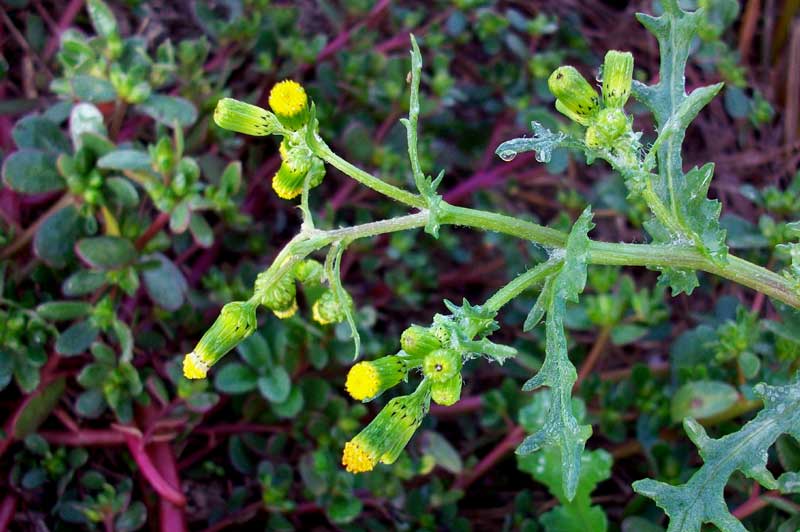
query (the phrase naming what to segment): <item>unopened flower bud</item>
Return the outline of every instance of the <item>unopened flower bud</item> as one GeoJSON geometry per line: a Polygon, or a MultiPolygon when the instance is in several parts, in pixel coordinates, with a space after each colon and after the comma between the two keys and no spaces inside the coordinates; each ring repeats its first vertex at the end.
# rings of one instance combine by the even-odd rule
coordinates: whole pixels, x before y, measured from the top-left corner
{"type": "Polygon", "coordinates": [[[232,349],[255,331],[257,323],[256,318],[256,302],[246,301],[248,302],[232,302],[225,305],[213,325],[207,330],[193,351],[185,356],[183,364],[183,371],[186,378],[193,379],[200,379],[206,377],[208,369],[232,349]]]}
{"type": "Polygon", "coordinates": [[[295,279],[291,272],[286,273],[276,280],[268,287],[264,286],[264,283],[268,277],[265,272],[256,279],[254,291],[261,295],[261,304],[271,309],[276,316],[281,319],[285,319],[294,315],[297,309],[295,279]]]}
{"type": "Polygon", "coordinates": [[[386,464],[394,463],[420,425],[429,408],[430,398],[430,382],[424,379],[413,394],[394,398],[386,405],[367,427],[345,445],[341,462],[349,473],[360,473],[372,470],[378,462],[386,464]]]}
{"type": "Polygon", "coordinates": [[[280,129],[280,122],[272,113],[261,107],[230,98],[224,98],[218,101],[214,114],[214,121],[220,128],[255,136],[264,136],[273,134],[280,129]]]}
{"type": "Polygon", "coordinates": [[[606,147],[610,147],[625,131],[628,125],[628,121],[623,111],[618,108],[606,108],[599,111],[592,124],[586,131],[585,139],[586,145],[593,148],[606,147]]]}
{"type": "Polygon", "coordinates": [[[555,70],[548,79],[548,86],[551,92],[556,98],[556,109],[574,121],[588,127],[591,119],[599,109],[599,98],[597,92],[581,74],[573,66],[562,66],[555,70]]]}
{"type": "Polygon", "coordinates": [[[432,351],[441,348],[443,345],[430,329],[415,325],[413,325],[404,330],[401,336],[401,347],[404,352],[413,357],[417,357],[422,358],[432,351]]]}
{"type": "Polygon", "coordinates": [[[293,271],[296,279],[303,284],[319,284],[321,281],[324,274],[324,269],[321,263],[312,259],[306,259],[295,264],[293,271]]]}
{"type": "Polygon", "coordinates": [[[447,381],[433,383],[431,388],[432,398],[437,404],[444,406],[449,406],[454,404],[460,399],[463,381],[461,374],[459,373],[446,380],[447,381]]]}
{"type": "Polygon", "coordinates": [[[349,295],[345,293],[346,301],[340,301],[336,294],[331,290],[327,290],[316,300],[312,306],[312,315],[314,320],[323,325],[342,322],[346,317],[346,309],[352,307],[353,302],[349,295]]]}
{"type": "Polygon", "coordinates": [[[448,349],[438,349],[429,353],[424,359],[422,366],[423,374],[434,383],[443,382],[449,379],[460,372],[462,365],[462,358],[460,354],[454,350],[448,349]]]}
{"type": "Polygon", "coordinates": [[[625,105],[629,98],[631,90],[634,60],[631,52],[623,52],[612,50],[606,54],[602,71],[602,89],[603,99],[606,107],[621,108],[625,105]]]}

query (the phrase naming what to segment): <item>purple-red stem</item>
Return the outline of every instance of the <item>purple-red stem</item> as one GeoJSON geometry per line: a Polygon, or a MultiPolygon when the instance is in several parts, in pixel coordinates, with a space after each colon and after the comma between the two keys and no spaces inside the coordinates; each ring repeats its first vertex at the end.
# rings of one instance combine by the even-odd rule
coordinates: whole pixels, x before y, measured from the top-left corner
{"type": "Polygon", "coordinates": [[[10,493],[5,496],[0,504],[0,532],[5,532],[9,530],[10,524],[12,521],[16,512],[17,502],[17,495],[10,493]]]}
{"type": "Polygon", "coordinates": [[[44,61],[48,61],[59,47],[60,43],[61,34],[70,26],[80,10],[83,6],[84,0],[71,0],[64,10],[62,15],[57,24],[56,32],[52,35],[48,41],[43,54],[44,61]]]}
{"type": "MultiPolygon", "coordinates": [[[[129,450],[143,475],[155,491],[165,499],[178,506],[183,506],[187,503],[184,495],[164,478],[158,468],[153,462],[146,449],[143,440],[131,434],[125,434],[124,437],[129,450]]],[[[152,444],[153,447],[168,444],[152,444]]]]}
{"type": "Polygon", "coordinates": [[[54,445],[67,446],[100,446],[123,445],[127,444],[125,434],[113,430],[91,429],[81,429],[75,432],[51,431],[41,431],[39,433],[45,440],[54,445]]]}
{"type": "MultiPolygon", "coordinates": [[[[150,445],[150,454],[165,479],[175,485],[180,485],[180,481],[174,455],[171,447],[168,442],[158,442],[150,445]]],[[[183,532],[187,530],[187,525],[185,515],[181,507],[185,504],[178,504],[166,498],[162,498],[160,502],[160,522],[162,532],[183,532]]]]}
{"type": "Polygon", "coordinates": [[[525,435],[524,429],[519,426],[515,426],[501,442],[480,461],[470,472],[466,472],[457,478],[453,485],[453,489],[458,490],[465,490],[475,481],[496,465],[504,456],[515,448],[524,439],[525,435]]]}

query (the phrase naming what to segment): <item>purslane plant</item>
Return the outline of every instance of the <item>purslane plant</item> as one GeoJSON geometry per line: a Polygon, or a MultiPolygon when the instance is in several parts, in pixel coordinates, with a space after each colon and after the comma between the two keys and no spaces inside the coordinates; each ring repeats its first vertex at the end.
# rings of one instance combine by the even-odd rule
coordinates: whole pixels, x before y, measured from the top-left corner
{"type": "MultiPolygon", "coordinates": [[[[345,444],[342,462],[347,470],[358,474],[395,461],[425,416],[431,401],[450,406],[460,398],[462,364],[479,356],[500,363],[516,354],[514,349],[488,340],[497,327],[497,311],[526,290],[540,286],[540,293],[523,326],[526,332],[545,320],[546,358],[540,371],[524,385],[524,389],[550,388],[550,405],[542,428],[522,443],[517,452],[523,455],[545,447],[559,451],[563,489],[568,501],[576,494],[584,445],[591,434],[591,426],[581,424],[572,412],[571,397],[577,374],[568,356],[564,322],[567,303],[577,301],[585,285],[588,265],[642,266],[660,271],[660,282],[671,287],[673,294],[691,293],[698,284],[697,270],[712,273],[759,291],[794,308],[800,308],[800,254],[793,245],[789,250],[794,264],[780,275],[729,254],[719,219],[721,204],[706,197],[714,168],[712,163],[684,172],[680,153],[688,124],[719,91],[721,84],[686,91],[684,72],[692,41],[698,30],[701,15],[681,10],[676,0],[663,0],[663,16],[639,15],[639,20],[658,38],[661,54],[659,82],[651,86],[632,81],[633,57],[629,52],[609,51],[602,66],[600,94],[573,66],[555,69],[547,84],[556,99],[556,110],[586,129],[582,138],[553,132],[534,122],[532,137],[510,140],[498,146],[497,155],[507,161],[524,151],[534,151],[539,162],[547,162],[556,147],[582,152],[590,165],[598,159],[606,162],[624,178],[630,196],[645,201],[652,215],[645,225],[651,244],[608,243],[589,239],[593,226],[591,208],[584,210],[568,234],[510,216],[449,205],[437,191],[444,172],[434,178],[423,173],[417,154],[421,54],[412,36],[409,116],[404,121],[415,193],[387,182],[340,158],[319,135],[315,108],[302,86],[289,80],[276,84],[269,97],[270,110],[228,98],[219,101],[214,117],[220,127],[251,135],[283,137],[280,146],[281,164],[271,183],[277,195],[288,200],[300,196],[301,229],[256,281],[250,300],[229,303],[184,362],[185,376],[202,379],[217,361],[256,330],[256,309],[263,304],[282,319],[297,312],[296,283],[327,286],[312,306],[313,319],[321,323],[349,322],[358,358],[359,342],[353,301],[342,285],[339,269],[343,253],[354,240],[420,227],[436,238],[443,225],[459,225],[508,234],[543,246],[550,258],[518,276],[481,305],[445,303],[448,314],[436,314],[428,326],[412,325],[401,335],[399,352],[376,360],[357,362],[349,372],[345,388],[355,399],[369,402],[418,371],[423,377],[413,394],[394,398],[361,433],[345,444]],[[349,227],[325,230],[317,228],[308,205],[309,191],[323,180],[326,163],[368,187],[416,211],[408,215],[349,227]],[[652,111],[658,134],[651,144],[644,143],[624,108],[631,95],[652,111]],[[309,256],[326,248],[328,252],[323,264],[309,256]]],[[[684,486],[670,486],[648,479],[633,484],[637,491],[654,499],[671,518],[670,530],[699,530],[703,522],[712,522],[724,530],[745,530],[724,505],[723,490],[729,476],[738,469],[770,489],[792,490],[794,476],[789,472],[776,481],[765,468],[767,448],[783,433],[800,436],[800,420],[797,416],[800,385],[764,386],[756,388],[766,407],[739,431],[712,441],[691,418],[683,423],[706,463],[684,486]]]]}

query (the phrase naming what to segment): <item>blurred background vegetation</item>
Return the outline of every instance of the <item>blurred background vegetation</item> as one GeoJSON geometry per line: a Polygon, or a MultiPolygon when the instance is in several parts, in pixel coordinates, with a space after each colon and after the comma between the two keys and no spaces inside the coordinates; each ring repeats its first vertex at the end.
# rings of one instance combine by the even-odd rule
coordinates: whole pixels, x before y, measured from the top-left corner
{"type": "MultiPolygon", "coordinates": [[[[591,267],[586,296],[569,310],[570,354],[580,372],[575,407],[593,427],[578,495],[571,503],[563,497],[558,456],[543,451],[520,459],[512,451],[539,423],[548,395],[522,393],[520,387],[539,367],[544,353],[542,331],[521,332],[535,294],[523,296],[503,311],[497,340],[517,346],[521,355],[504,366],[472,363],[466,367],[463,399],[451,408],[436,407],[397,464],[354,478],[338,464],[343,446],[387,399],[365,406],[347,398],[342,386],[353,356],[347,326],[320,327],[300,313],[286,321],[261,313],[260,330],[213,370],[208,381],[184,380],[179,364],[226,301],[248,297],[255,277],[298,229],[298,209],[274,196],[269,183],[280,162],[275,141],[232,134],[213,125],[210,114],[219,98],[229,96],[264,105],[271,85],[287,77],[302,82],[317,106],[322,136],[346,158],[395,183],[411,185],[404,130],[398,121],[408,108],[409,32],[419,39],[424,59],[420,154],[426,173],[445,169],[445,200],[500,211],[566,229],[588,203],[594,205],[597,240],[641,242],[645,206],[627,203],[623,180],[606,169],[557,152],[546,166],[523,154],[506,163],[493,155],[498,142],[527,132],[532,119],[558,130],[573,127],[554,112],[545,80],[558,65],[573,64],[591,79],[607,49],[630,50],[636,58],[636,78],[650,81],[657,73],[658,47],[632,14],[660,10],[651,1],[270,1],[266,0],[166,1],[3,0],[0,12],[0,347],[0,527],[15,530],[471,530],[662,530],[663,513],[629,487],[638,478],[684,482],[701,462],[679,424],[686,414],[698,418],[714,436],[728,433],[759,408],[751,385],[787,382],[800,363],[800,321],[788,311],[743,288],[706,276],[693,296],[672,298],[655,284],[656,271],[591,267]]],[[[761,264],[782,264],[779,245],[793,238],[785,224],[800,217],[800,3],[795,0],[702,0],[681,2],[684,8],[706,7],[704,25],[686,76],[689,87],[725,80],[726,88],[688,130],[686,166],[715,161],[718,173],[710,194],[721,200],[730,245],[736,253],[761,264]]],[[[480,301],[543,255],[542,250],[504,236],[444,227],[437,241],[419,230],[352,244],[343,260],[342,277],[357,306],[364,355],[369,358],[397,352],[401,330],[443,311],[442,299],[480,301]]],[[[310,201],[324,227],[388,218],[404,210],[331,170],[310,201]]],[[[792,531],[800,527],[800,504],[792,498],[764,492],[741,475],[732,477],[727,495],[732,510],[750,530],[792,531]]],[[[770,468],[798,470],[800,446],[784,436],[771,452],[770,468]]],[[[636,125],[653,141],[653,123],[639,115],[636,125]]]]}

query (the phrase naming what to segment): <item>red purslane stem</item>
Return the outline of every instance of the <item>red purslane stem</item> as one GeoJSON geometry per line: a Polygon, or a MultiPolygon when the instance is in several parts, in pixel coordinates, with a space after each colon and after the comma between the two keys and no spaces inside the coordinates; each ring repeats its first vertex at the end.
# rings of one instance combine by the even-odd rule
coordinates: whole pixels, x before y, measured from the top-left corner
{"type": "MultiPolygon", "coordinates": [[[[125,434],[125,440],[129,450],[130,451],[142,474],[156,492],[165,499],[177,506],[183,506],[187,503],[184,495],[174,486],[163,477],[158,467],[154,463],[147,451],[143,440],[132,434],[125,434]]],[[[155,445],[165,445],[163,444],[152,444],[155,445]]]]}

